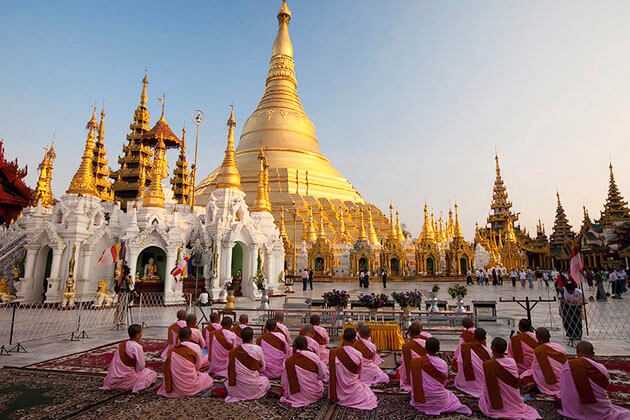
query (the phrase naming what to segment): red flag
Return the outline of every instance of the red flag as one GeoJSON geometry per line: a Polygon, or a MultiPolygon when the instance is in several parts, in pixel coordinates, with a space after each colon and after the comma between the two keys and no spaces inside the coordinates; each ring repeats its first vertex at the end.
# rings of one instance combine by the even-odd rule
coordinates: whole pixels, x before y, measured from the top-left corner
{"type": "Polygon", "coordinates": [[[584,267],[583,262],[581,256],[579,245],[575,243],[571,250],[570,267],[570,275],[573,280],[578,286],[585,281],[584,271],[584,267]]]}

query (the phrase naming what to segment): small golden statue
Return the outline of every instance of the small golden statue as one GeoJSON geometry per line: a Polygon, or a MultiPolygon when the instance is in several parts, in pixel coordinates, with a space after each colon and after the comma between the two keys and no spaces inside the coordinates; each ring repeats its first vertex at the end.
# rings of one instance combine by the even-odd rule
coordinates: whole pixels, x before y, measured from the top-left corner
{"type": "Polygon", "coordinates": [[[142,282],[149,283],[159,283],[161,280],[157,273],[157,267],[155,264],[154,258],[150,257],[148,261],[144,268],[144,274],[142,278],[142,282]]]}
{"type": "Polygon", "coordinates": [[[19,280],[19,279],[21,275],[21,271],[18,265],[15,265],[12,270],[12,273],[14,282],[19,280]]]}
{"type": "Polygon", "coordinates": [[[3,303],[7,303],[12,301],[12,300],[16,298],[9,292],[8,287],[8,281],[5,279],[0,279],[0,301],[3,303]]]}
{"type": "Polygon", "coordinates": [[[110,307],[113,303],[113,296],[107,289],[107,282],[104,278],[98,282],[98,289],[96,293],[96,301],[94,305],[94,308],[110,307]]]}
{"type": "Polygon", "coordinates": [[[75,282],[72,273],[69,273],[63,295],[61,306],[63,308],[71,309],[74,308],[75,302],[75,288],[74,290],[75,282]]]}

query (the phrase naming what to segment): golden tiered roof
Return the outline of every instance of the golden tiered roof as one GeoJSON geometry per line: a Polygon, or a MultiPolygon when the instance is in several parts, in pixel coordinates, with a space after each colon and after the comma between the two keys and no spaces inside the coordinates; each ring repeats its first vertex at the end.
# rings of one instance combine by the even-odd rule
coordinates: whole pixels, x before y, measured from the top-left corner
{"type": "Polygon", "coordinates": [[[181,141],[174,133],[169,126],[165,116],[165,105],[166,99],[164,94],[160,100],[162,106],[162,110],[160,118],[154,126],[147,132],[142,135],[142,143],[151,146],[155,146],[160,140],[164,142],[166,149],[180,147],[181,141]]]}
{"type": "MultiPolygon", "coordinates": [[[[288,208],[294,201],[300,210],[308,205],[315,206],[322,204],[328,237],[343,237],[340,217],[334,209],[357,206],[366,212],[375,207],[365,201],[347,179],[342,176],[321,153],[314,125],[302,107],[297,91],[293,45],[288,31],[292,13],[284,2],[277,16],[278,29],[272,48],[264,94],[257,107],[244,124],[235,156],[239,171],[241,188],[246,194],[246,200],[249,206],[254,206],[259,184],[259,169],[258,150],[263,147],[268,161],[269,187],[271,207],[275,220],[279,220],[282,206],[288,208]]],[[[221,168],[217,168],[196,187],[195,201],[200,205],[207,204],[211,192],[215,189],[221,168]]],[[[356,241],[360,233],[359,213],[346,215],[343,226],[352,244],[356,241]]],[[[379,237],[387,236],[389,227],[388,219],[380,211],[373,213],[373,223],[379,237]]],[[[300,223],[296,225],[298,237],[304,237],[304,228],[308,228],[308,223],[300,223]]],[[[294,223],[287,223],[288,236],[293,238],[294,223]]],[[[306,212],[302,212],[300,221],[305,222],[306,212]]]]}
{"type": "Polygon", "coordinates": [[[112,188],[114,192],[115,199],[121,202],[122,207],[126,208],[127,201],[143,197],[147,176],[152,170],[154,151],[150,146],[143,143],[143,137],[145,133],[149,131],[150,115],[147,106],[147,93],[148,77],[145,73],[142,83],[143,85],[140,97],[140,102],[134,113],[133,121],[130,125],[130,131],[127,137],[128,144],[123,146],[123,156],[118,157],[119,170],[113,171],[110,176],[114,181],[112,188]]]}
{"type": "Polygon", "coordinates": [[[370,208],[368,211],[368,238],[369,242],[371,245],[376,246],[380,244],[380,242],[374,226],[372,212],[370,208]]]}
{"type": "Polygon", "coordinates": [[[44,157],[39,165],[39,176],[35,190],[32,197],[32,205],[35,206],[39,200],[42,207],[50,207],[53,203],[53,197],[51,184],[53,168],[53,165],[56,155],[54,148],[54,140],[49,148],[45,149],[44,157]]]}
{"type": "Polygon", "coordinates": [[[173,178],[171,179],[171,183],[173,191],[173,197],[178,204],[190,204],[192,190],[191,185],[190,173],[188,167],[188,163],[186,157],[186,149],[185,136],[186,130],[184,126],[182,130],[182,136],[180,146],[179,145],[180,151],[173,174],[173,178]]]}
{"type": "Polygon", "coordinates": [[[552,232],[550,236],[550,243],[552,247],[558,247],[563,245],[567,239],[573,239],[576,235],[572,232],[572,228],[569,223],[564,209],[561,202],[559,192],[557,192],[557,206],[555,220],[552,232]]]}
{"type": "Polygon", "coordinates": [[[312,243],[316,241],[317,237],[317,233],[315,227],[312,208],[311,206],[308,206],[308,218],[306,222],[306,228],[304,231],[303,240],[312,243]]]}
{"type": "Polygon", "coordinates": [[[155,150],[155,158],[153,163],[153,167],[150,178],[150,184],[144,196],[143,203],[144,207],[164,207],[164,194],[162,186],[162,180],[168,176],[168,164],[165,157],[166,153],[165,143],[160,139],[156,145],[155,150]]]}
{"type": "Polygon", "coordinates": [[[95,144],[95,131],[98,126],[96,119],[96,107],[93,107],[93,112],[92,117],[88,123],[87,126],[88,133],[86,139],[85,146],[80,165],[72,179],[68,189],[65,193],[72,194],[77,194],[94,196],[98,197],[95,180],[93,173],[93,163],[95,144]]]}
{"type": "Polygon", "coordinates": [[[425,201],[424,210],[424,215],[423,224],[420,236],[420,242],[425,243],[434,243],[436,240],[436,235],[434,230],[433,225],[429,217],[428,205],[425,201]]]}
{"type": "Polygon", "coordinates": [[[509,200],[507,190],[502,179],[498,155],[495,155],[495,168],[496,176],[493,191],[493,196],[491,206],[492,212],[488,218],[488,222],[495,231],[505,227],[506,223],[506,215],[510,215],[514,221],[518,220],[518,216],[511,213],[512,204],[509,200]]]}
{"type": "Polygon", "coordinates": [[[611,225],[619,221],[630,221],[630,212],[628,206],[628,202],[624,200],[617,186],[614,176],[612,162],[609,166],[610,173],[608,194],[604,206],[604,210],[601,214],[600,224],[611,225]]]}
{"type": "Polygon", "coordinates": [[[240,174],[235,160],[234,139],[234,128],[236,125],[233,109],[232,109],[227,122],[228,129],[227,140],[227,144],[223,161],[216,179],[216,188],[241,189],[240,174]]]}
{"type": "Polygon", "coordinates": [[[459,220],[458,209],[458,205],[456,204],[454,205],[455,211],[455,224],[454,228],[453,239],[459,240],[463,240],[464,238],[461,225],[459,220]]]}
{"type": "Polygon", "coordinates": [[[100,114],[100,121],[98,125],[98,129],[97,138],[95,143],[94,154],[92,165],[95,182],[98,195],[103,201],[112,201],[114,197],[114,193],[112,189],[112,185],[108,178],[111,172],[108,166],[108,161],[106,155],[106,151],[104,143],[104,121],[105,113],[103,108],[100,114]]]}

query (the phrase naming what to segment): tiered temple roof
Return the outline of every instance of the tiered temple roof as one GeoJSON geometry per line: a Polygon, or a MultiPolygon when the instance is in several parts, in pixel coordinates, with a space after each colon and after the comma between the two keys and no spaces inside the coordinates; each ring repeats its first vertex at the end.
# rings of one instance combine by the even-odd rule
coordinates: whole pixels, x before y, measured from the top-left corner
{"type": "Polygon", "coordinates": [[[86,139],[85,146],[80,165],[72,179],[69,187],[66,192],[69,194],[76,194],[94,196],[98,197],[99,195],[96,187],[96,183],[93,170],[93,166],[95,145],[95,132],[98,127],[98,124],[96,120],[95,108],[94,106],[92,116],[87,125],[88,133],[86,139]]]}
{"type": "Polygon", "coordinates": [[[509,200],[507,190],[502,179],[498,155],[495,155],[495,166],[496,176],[493,191],[493,196],[491,206],[492,211],[488,218],[488,223],[493,230],[497,231],[506,227],[507,217],[511,216],[513,221],[518,220],[518,216],[511,213],[512,204],[509,200]]]}
{"type": "Polygon", "coordinates": [[[26,185],[23,181],[28,172],[27,167],[19,168],[18,160],[10,161],[6,160],[4,153],[4,148],[2,140],[0,140],[0,225],[6,223],[10,223],[18,217],[24,207],[28,206],[32,198],[31,190],[26,185]]]}
{"type": "Polygon", "coordinates": [[[173,198],[180,204],[190,204],[192,190],[191,186],[192,182],[190,178],[190,174],[186,157],[186,148],[185,137],[186,129],[182,128],[182,135],[180,147],[180,153],[178,157],[171,181],[173,192],[173,198]]]}
{"type": "Polygon", "coordinates": [[[109,201],[113,201],[114,195],[111,183],[108,178],[111,172],[108,166],[108,161],[106,155],[106,151],[104,143],[104,121],[105,113],[103,108],[100,115],[100,122],[98,125],[98,132],[94,150],[94,155],[92,164],[96,187],[99,196],[102,200],[109,201]]]}
{"type": "Polygon", "coordinates": [[[614,176],[612,162],[609,167],[610,174],[608,194],[599,223],[606,225],[611,225],[616,223],[614,222],[630,221],[630,214],[628,206],[628,202],[624,200],[617,186],[614,176]]]}
{"type": "Polygon", "coordinates": [[[552,233],[550,237],[550,243],[553,248],[561,246],[568,240],[574,239],[575,235],[570,224],[569,223],[564,209],[561,203],[560,198],[559,191],[557,194],[557,206],[555,220],[552,233]]]}
{"type": "Polygon", "coordinates": [[[56,155],[54,148],[54,140],[51,144],[50,148],[45,148],[44,156],[38,167],[40,173],[35,190],[32,197],[31,205],[36,206],[39,200],[42,207],[50,207],[53,203],[53,196],[51,183],[52,179],[53,166],[56,155]]]}

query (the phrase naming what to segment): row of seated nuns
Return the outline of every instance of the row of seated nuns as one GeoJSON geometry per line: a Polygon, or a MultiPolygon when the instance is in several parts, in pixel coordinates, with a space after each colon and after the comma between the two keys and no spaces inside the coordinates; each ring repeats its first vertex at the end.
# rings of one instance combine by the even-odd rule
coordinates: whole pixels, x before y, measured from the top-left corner
{"type": "MultiPolygon", "coordinates": [[[[324,396],[324,383],[328,384],[327,397],[336,404],[352,408],[370,410],[377,407],[379,401],[369,386],[388,383],[390,379],[378,366],[383,362],[371,340],[369,327],[363,324],[343,330],[341,346],[329,349],[329,336],[318,315],[313,315],[293,341],[281,313],[266,322],[262,335],[254,341],[254,330],[248,326],[248,315],[242,315],[237,326],[228,315],[221,320],[215,312],[211,317],[210,322],[203,330],[198,329],[195,316],[179,310],[176,322],[168,328],[168,344],[162,355],[165,362],[164,379],[157,392],[161,396],[175,398],[192,396],[213,387],[213,378],[225,379],[226,403],[263,398],[270,389],[270,380],[281,380],[281,401],[295,407],[302,407],[316,402],[324,396]]],[[[560,415],[572,419],[630,419],[630,411],[612,404],[607,392],[610,377],[605,367],[592,359],[594,352],[592,344],[586,341],[579,342],[576,348],[577,356],[569,358],[561,345],[550,341],[550,333],[545,327],[532,330],[530,321],[523,319],[519,322],[519,332],[507,341],[499,336],[493,339],[489,349],[486,345],[486,330],[475,327],[470,317],[462,321],[462,332],[450,367],[455,373],[454,384],[457,389],[477,399],[480,412],[491,418],[522,419],[541,419],[536,409],[526,404],[521,394],[536,392],[555,397],[560,415]]],[[[408,329],[409,340],[403,345],[401,363],[396,372],[401,389],[410,393],[410,405],[425,415],[439,415],[449,413],[472,414],[471,409],[460,402],[459,398],[445,387],[449,377],[449,365],[439,356],[440,342],[422,329],[421,321],[414,321],[408,329]]],[[[143,349],[139,342],[142,336],[142,326],[135,324],[129,327],[129,339],[119,344],[101,389],[138,392],[151,386],[157,379],[156,373],[145,367],[143,349]]]]}

